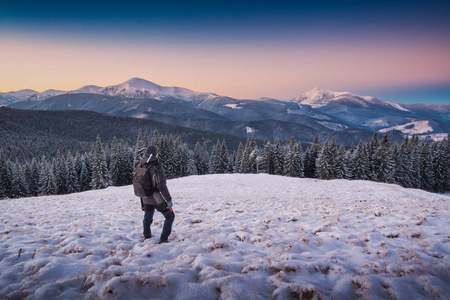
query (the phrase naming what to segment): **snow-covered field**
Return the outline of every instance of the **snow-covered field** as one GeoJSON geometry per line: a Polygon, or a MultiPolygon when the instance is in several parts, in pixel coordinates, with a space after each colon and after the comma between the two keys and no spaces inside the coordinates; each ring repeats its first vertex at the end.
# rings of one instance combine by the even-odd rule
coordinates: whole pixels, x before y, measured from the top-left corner
{"type": "Polygon", "coordinates": [[[61,299],[118,299],[166,298],[171,299],[255,299],[259,298],[338,299],[405,299],[450,298],[450,213],[450,197],[379,183],[341,180],[325,181],[274,176],[229,174],[187,177],[168,181],[168,186],[174,198],[175,222],[169,244],[157,245],[163,221],[162,214],[155,213],[152,239],[140,243],[143,212],[130,186],[66,195],[1,201],[0,242],[0,298],[61,299]]]}

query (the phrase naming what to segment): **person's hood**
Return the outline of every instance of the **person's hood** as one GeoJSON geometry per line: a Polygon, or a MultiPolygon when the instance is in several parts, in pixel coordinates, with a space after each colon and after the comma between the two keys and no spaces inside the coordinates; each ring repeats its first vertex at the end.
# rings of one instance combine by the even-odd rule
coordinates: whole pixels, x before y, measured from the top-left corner
{"type": "Polygon", "coordinates": [[[149,146],[146,150],[146,151],[141,160],[141,163],[148,163],[153,162],[158,160],[157,156],[156,158],[157,152],[157,147],[155,146],[149,146]]]}

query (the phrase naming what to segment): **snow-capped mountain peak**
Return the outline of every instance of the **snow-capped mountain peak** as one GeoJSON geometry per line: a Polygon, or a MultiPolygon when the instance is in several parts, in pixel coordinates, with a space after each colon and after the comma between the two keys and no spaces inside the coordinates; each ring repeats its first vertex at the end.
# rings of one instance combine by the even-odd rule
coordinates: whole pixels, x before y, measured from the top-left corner
{"type": "Polygon", "coordinates": [[[135,77],[121,84],[123,85],[127,85],[131,88],[143,90],[157,90],[162,88],[163,87],[159,85],[144,79],[143,79],[135,77]]]}
{"type": "Polygon", "coordinates": [[[317,87],[312,89],[291,100],[297,102],[302,105],[308,105],[314,108],[325,106],[332,102],[336,102],[340,101],[349,104],[354,104],[366,107],[369,105],[374,105],[386,107],[392,107],[398,110],[410,111],[399,104],[389,102],[370,96],[362,96],[358,95],[348,92],[335,92],[317,87]]]}
{"type": "Polygon", "coordinates": [[[99,86],[93,85],[87,85],[75,90],[73,90],[69,92],[67,92],[71,94],[76,93],[95,93],[104,88],[99,86]]]}
{"type": "Polygon", "coordinates": [[[106,87],[98,91],[97,93],[106,95],[111,96],[123,96],[132,98],[141,97],[150,97],[155,96],[161,91],[162,87],[149,81],[143,79],[137,78],[131,78],[131,79],[120,84],[106,87]]]}
{"type": "Polygon", "coordinates": [[[317,87],[312,89],[293,99],[296,102],[300,104],[309,105],[313,107],[318,107],[323,106],[334,100],[336,98],[343,95],[348,94],[352,95],[351,93],[345,92],[336,92],[317,87]]]}
{"type": "Polygon", "coordinates": [[[171,87],[162,86],[141,78],[132,78],[125,82],[117,85],[105,87],[96,93],[112,96],[119,96],[131,98],[152,98],[159,99],[163,97],[171,97],[187,101],[195,100],[198,98],[207,98],[216,97],[216,94],[202,93],[190,90],[185,88],[173,86],[171,87]]]}

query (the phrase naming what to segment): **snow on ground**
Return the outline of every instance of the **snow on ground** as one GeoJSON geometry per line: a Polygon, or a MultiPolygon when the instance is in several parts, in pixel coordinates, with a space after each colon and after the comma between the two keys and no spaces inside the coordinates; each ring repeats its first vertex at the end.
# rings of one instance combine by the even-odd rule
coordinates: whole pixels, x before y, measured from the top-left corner
{"type": "Polygon", "coordinates": [[[433,129],[430,124],[428,120],[424,120],[420,121],[414,121],[406,124],[385,128],[378,131],[381,132],[387,132],[393,130],[398,130],[405,134],[420,134],[427,133],[433,131],[433,129]]]}
{"type": "Polygon", "coordinates": [[[167,181],[174,199],[175,221],[169,244],[157,245],[163,222],[162,214],[155,213],[152,239],[140,242],[143,213],[131,187],[117,187],[63,196],[53,196],[1,201],[0,246],[0,298],[65,299],[139,299],[148,298],[181,299],[259,299],[263,298],[334,299],[376,299],[380,298],[403,299],[450,298],[450,291],[450,235],[449,197],[392,185],[363,181],[301,179],[266,175],[227,174],[221,175],[194,176],[167,181]]]}
{"type": "Polygon", "coordinates": [[[228,107],[232,109],[241,109],[244,107],[239,107],[239,104],[227,104],[223,106],[228,107]]]}
{"type": "Polygon", "coordinates": [[[246,129],[246,133],[251,133],[255,132],[255,129],[247,126],[246,129]]]}

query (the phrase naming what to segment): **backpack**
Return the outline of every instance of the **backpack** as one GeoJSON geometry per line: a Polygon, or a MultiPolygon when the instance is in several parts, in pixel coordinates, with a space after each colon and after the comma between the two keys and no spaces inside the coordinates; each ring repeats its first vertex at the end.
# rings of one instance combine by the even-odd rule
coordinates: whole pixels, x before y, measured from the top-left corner
{"type": "Polygon", "coordinates": [[[133,181],[134,194],[139,197],[147,197],[153,195],[153,193],[157,191],[157,176],[158,174],[156,164],[140,163],[137,168],[135,174],[133,181]]]}

